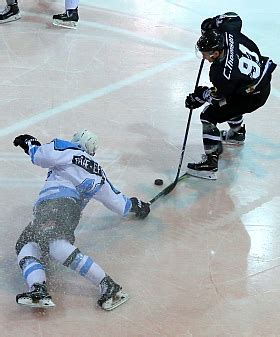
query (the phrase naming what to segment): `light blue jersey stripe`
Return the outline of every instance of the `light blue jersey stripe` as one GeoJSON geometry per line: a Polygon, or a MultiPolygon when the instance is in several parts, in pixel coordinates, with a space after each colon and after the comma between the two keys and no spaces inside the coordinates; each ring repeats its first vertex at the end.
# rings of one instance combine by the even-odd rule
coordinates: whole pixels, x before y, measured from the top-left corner
{"type": "Polygon", "coordinates": [[[34,157],[36,153],[39,148],[39,146],[33,146],[30,150],[30,155],[32,163],[34,164],[34,157]]]}
{"type": "Polygon", "coordinates": [[[131,208],[132,204],[131,200],[128,198],[127,198],[125,207],[124,211],[124,215],[127,215],[129,212],[131,208]]]}
{"type": "Polygon", "coordinates": [[[78,200],[81,198],[80,197],[79,193],[75,190],[67,187],[58,186],[56,187],[52,187],[45,189],[40,192],[39,197],[36,202],[35,205],[36,206],[42,202],[46,200],[56,199],[61,198],[73,198],[78,200]]]}

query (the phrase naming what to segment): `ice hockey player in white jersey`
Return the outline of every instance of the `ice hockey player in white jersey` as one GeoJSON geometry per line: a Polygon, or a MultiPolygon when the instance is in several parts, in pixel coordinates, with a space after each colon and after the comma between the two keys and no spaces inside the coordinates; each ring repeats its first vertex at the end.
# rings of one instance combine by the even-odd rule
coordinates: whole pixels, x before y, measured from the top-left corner
{"type": "Polygon", "coordinates": [[[74,245],[75,237],[74,232],[79,222],[82,210],[92,198],[97,200],[112,211],[122,216],[126,216],[131,212],[141,219],[145,218],[150,212],[150,205],[135,197],[129,198],[116,189],[108,179],[103,169],[93,158],[97,147],[97,136],[89,131],[83,130],[74,135],[71,141],[55,139],[49,143],[43,145],[34,137],[26,134],[20,135],[14,139],[14,145],[19,146],[29,155],[33,164],[49,169],[46,181],[34,206],[33,219],[23,231],[16,244],[16,250],[18,262],[29,290],[16,296],[16,303],[32,307],[53,307],[54,303],[47,290],[46,283],[46,273],[41,258],[47,254],[78,273],[99,287],[101,295],[97,303],[103,310],[111,310],[128,300],[128,295],[123,291],[121,286],[114,282],[94,260],[82,252],[74,245]]]}

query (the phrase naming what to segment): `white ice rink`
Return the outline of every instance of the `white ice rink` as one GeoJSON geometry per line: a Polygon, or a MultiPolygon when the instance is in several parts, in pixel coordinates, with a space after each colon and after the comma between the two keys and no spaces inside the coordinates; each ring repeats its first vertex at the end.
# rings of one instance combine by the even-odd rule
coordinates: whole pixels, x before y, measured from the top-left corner
{"type": "MultiPolygon", "coordinates": [[[[70,139],[73,133],[84,127],[98,133],[100,141],[97,157],[113,183],[127,195],[149,200],[175,179],[188,115],[184,105],[185,95],[193,90],[200,62],[194,52],[194,45],[200,35],[200,23],[205,18],[230,11],[236,11],[243,19],[243,32],[257,42],[263,54],[280,64],[280,6],[278,0],[260,1],[141,0],[81,1],[79,9],[80,21],[77,31],[52,26],[52,15],[64,12],[64,0],[19,0],[22,20],[0,26],[0,146],[1,150],[0,185],[1,220],[0,235],[0,337],[263,337],[280,337],[280,180],[279,176],[280,158],[280,67],[274,72],[271,96],[265,106],[245,118],[247,130],[246,144],[242,147],[226,149],[220,161],[219,177],[216,182],[191,178],[179,183],[173,192],[154,203],[149,217],[140,222],[133,217],[123,219],[96,203],[88,204],[76,233],[76,244],[82,251],[91,256],[131,295],[128,303],[111,312],[104,312],[96,307],[98,292],[89,282],[57,263],[50,263],[49,290],[56,304],[54,309],[36,311],[15,304],[15,295],[26,289],[16,259],[14,247],[19,235],[31,218],[33,204],[44,181],[46,170],[33,166],[26,155],[12,144],[14,137],[23,133],[33,134],[43,143],[56,137],[70,139]],[[156,178],[164,179],[163,187],[153,185],[156,178]]],[[[199,110],[193,113],[182,172],[188,161],[199,160],[203,151],[199,110]]],[[[209,65],[205,64],[200,82],[207,85],[209,65]]]]}

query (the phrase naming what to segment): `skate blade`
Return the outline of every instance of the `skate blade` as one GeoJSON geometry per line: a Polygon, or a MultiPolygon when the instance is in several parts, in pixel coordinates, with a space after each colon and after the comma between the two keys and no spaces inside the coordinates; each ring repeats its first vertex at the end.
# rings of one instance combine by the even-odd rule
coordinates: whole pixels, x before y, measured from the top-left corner
{"type": "Polygon", "coordinates": [[[42,299],[37,302],[33,302],[31,299],[27,298],[21,298],[23,299],[19,299],[17,303],[21,305],[27,306],[33,308],[44,308],[55,307],[55,306],[54,302],[50,299],[42,299]]]}
{"type": "Polygon", "coordinates": [[[187,174],[196,177],[204,179],[212,180],[216,180],[217,178],[217,172],[211,171],[200,171],[194,170],[187,168],[186,173],[187,174]]]}
{"type": "Polygon", "coordinates": [[[244,141],[222,141],[222,144],[228,146],[240,146],[244,144],[244,141]]]}
{"type": "Polygon", "coordinates": [[[21,14],[19,13],[17,14],[12,16],[4,20],[0,20],[0,24],[6,23],[18,20],[21,18],[21,14]]]}
{"type": "Polygon", "coordinates": [[[129,295],[128,294],[123,292],[124,291],[119,291],[115,296],[115,297],[108,300],[102,304],[102,309],[108,311],[110,311],[116,308],[122,304],[128,301],[129,297],[129,295]]]}
{"type": "Polygon", "coordinates": [[[64,22],[60,20],[54,19],[53,21],[53,25],[65,28],[72,29],[77,29],[77,22],[74,21],[64,22]]]}

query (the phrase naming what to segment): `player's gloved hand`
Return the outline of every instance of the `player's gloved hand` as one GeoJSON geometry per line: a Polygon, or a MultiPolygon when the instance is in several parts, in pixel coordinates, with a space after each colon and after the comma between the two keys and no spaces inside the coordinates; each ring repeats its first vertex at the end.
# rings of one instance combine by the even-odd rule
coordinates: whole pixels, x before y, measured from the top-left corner
{"type": "Polygon", "coordinates": [[[13,142],[14,146],[19,146],[23,149],[26,154],[29,154],[29,145],[34,145],[41,146],[41,143],[34,137],[30,135],[26,134],[22,135],[20,135],[15,138],[13,142]]]}
{"type": "Polygon", "coordinates": [[[130,211],[131,212],[135,213],[136,217],[143,219],[148,216],[148,215],[150,212],[150,204],[142,201],[139,199],[135,197],[131,197],[133,198],[130,198],[132,205],[130,211]]]}
{"type": "Polygon", "coordinates": [[[202,106],[207,100],[206,98],[207,98],[208,91],[210,90],[208,87],[204,86],[198,86],[195,90],[195,92],[187,96],[185,102],[185,107],[191,109],[196,109],[202,106]]]}
{"type": "Polygon", "coordinates": [[[202,106],[202,105],[206,102],[201,100],[197,97],[196,97],[194,93],[187,95],[185,102],[185,107],[189,109],[196,109],[202,106]]]}
{"type": "Polygon", "coordinates": [[[206,86],[198,86],[195,91],[194,93],[200,100],[205,102],[209,102],[210,97],[212,92],[212,89],[206,86]]]}

